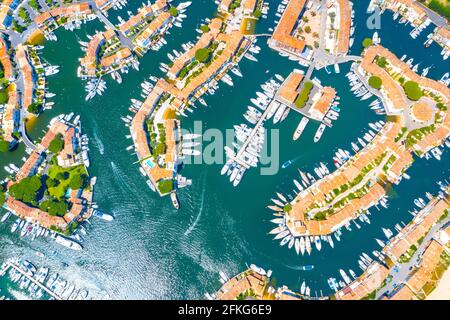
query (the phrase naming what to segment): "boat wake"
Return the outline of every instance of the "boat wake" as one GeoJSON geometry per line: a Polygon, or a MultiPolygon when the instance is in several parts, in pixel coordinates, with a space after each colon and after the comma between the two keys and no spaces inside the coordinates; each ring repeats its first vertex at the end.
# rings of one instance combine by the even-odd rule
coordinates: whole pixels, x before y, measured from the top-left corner
{"type": "Polygon", "coordinates": [[[95,144],[99,151],[101,155],[104,155],[104,145],[102,141],[100,140],[97,129],[97,126],[95,126],[93,135],[95,144]]]}
{"type": "Polygon", "coordinates": [[[284,169],[288,167],[293,164],[301,158],[301,156],[299,156],[293,159],[289,160],[282,164],[282,168],[284,169]]]}
{"type": "Polygon", "coordinates": [[[117,166],[114,162],[110,162],[113,172],[113,176],[117,183],[119,187],[124,193],[128,193],[131,190],[133,190],[130,185],[126,180],[126,176],[125,175],[117,166]]]}
{"type": "Polygon", "coordinates": [[[314,267],[309,265],[307,266],[294,266],[283,264],[283,265],[289,269],[299,271],[308,271],[312,269],[314,267]]]}
{"type": "Polygon", "coordinates": [[[206,187],[206,183],[204,183],[203,186],[201,201],[200,205],[200,209],[198,214],[194,222],[193,223],[184,233],[185,236],[189,235],[194,229],[199,221],[201,217],[204,207],[204,200],[206,187]]]}

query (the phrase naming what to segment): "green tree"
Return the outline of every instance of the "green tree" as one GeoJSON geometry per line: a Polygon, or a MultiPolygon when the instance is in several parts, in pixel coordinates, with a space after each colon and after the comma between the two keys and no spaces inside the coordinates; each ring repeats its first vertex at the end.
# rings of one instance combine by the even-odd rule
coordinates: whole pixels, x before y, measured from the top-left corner
{"type": "Polygon", "coordinates": [[[202,62],[202,63],[207,61],[209,59],[210,55],[210,51],[208,49],[204,48],[199,48],[195,53],[195,57],[197,61],[202,62]]]}
{"type": "Polygon", "coordinates": [[[59,154],[63,149],[64,147],[64,142],[63,138],[61,134],[59,134],[50,142],[49,147],[49,151],[55,154],[59,154]]]}
{"type": "Polygon", "coordinates": [[[380,89],[381,88],[382,82],[381,78],[380,78],[376,76],[371,76],[368,81],[369,85],[374,88],[376,89],[380,89]]]}
{"type": "Polygon", "coordinates": [[[64,216],[68,209],[68,204],[64,201],[60,201],[53,199],[47,199],[40,204],[39,208],[43,211],[44,211],[50,214],[48,215],[55,216],[64,216]]]}
{"type": "Polygon", "coordinates": [[[0,92],[0,104],[5,104],[8,100],[8,94],[6,90],[5,89],[1,89],[0,92]]]}
{"type": "Polygon", "coordinates": [[[61,183],[59,181],[55,179],[50,178],[46,180],[46,184],[47,188],[52,188],[57,186],[61,183]]]}
{"type": "Polygon", "coordinates": [[[9,142],[8,142],[4,140],[0,136],[0,153],[3,153],[8,151],[9,149],[9,142]]]}
{"type": "Polygon", "coordinates": [[[42,109],[42,104],[38,102],[34,102],[28,106],[27,111],[33,114],[37,114],[36,115],[40,113],[42,109]]]}
{"type": "Polygon", "coordinates": [[[200,26],[200,30],[204,33],[206,33],[210,31],[210,29],[208,25],[203,24],[203,25],[200,26]]]}
{"type": "Polygon", "coordinates": [[[175,17],[178,16],[178,11],[176,7],[172,6],[171,6],[169,10],[169,13],[173,16],[175,17]]]}
{"type": "Polygon", "coordinates": [[[380,57],[377,59],[377,63],[379,67],[384,68],[387,66],[387,61],[385,57],[380,57]]]}
{"type": "Polygon", "coordinates": [[[5,203],[6,196],[4,191],[0,190],[0,207],[4,205],[3,204],[5,203]]]}
{"type": "Polygon", "coordinates": [[[262,13],[260,9],[256,9],[253,15],[254,15],[255,18],[259,19],[262,15],[262,13]]]}
{"type": "Polygon", "coordinates": [[[69,177],[69,173],[65,171],[61,171],[63,172],[58,172],[55,177],[56,179],[60,181],[64,181],[68,179],[69,177]]]}
{"type": "Polygon", "coordinates": [[[362,43],[364,48],[367,48],[372,45],[373,42],[371,38],[365,38],[362,43]]]}
{"type": "Polygon", "coordinates": [[[16,199],[32,205],[37,205],[37,199],[38,193],[42,187],[41,176],[34,176],[32,177],[28,177],[23,179],[19,182],[13,185],[9,189],[9,194],[13,196],[16,199]]]}
{"type": "Polygon", "coordinates": [[[87,178],[85,175],[76,173],[72,176],[70,181],[69,183],[69,187],[74,190],[80,189],[85,187],[86,182],[87,178]]]}
{"type": "Polygon", "coordinates": [[[159,190],[161,194],[166,194],[173,190],[173,181],[171,180],[163,180],[158,183],[158,190],[159,190]]]}
{"type": "Polygon", "coordinates": [[[403,84],[403,88],[407,96],[410,100],[415,101],[419,100],[423,95],[423,92],[417,83],[413,81],[408,81],[403,84]]]}

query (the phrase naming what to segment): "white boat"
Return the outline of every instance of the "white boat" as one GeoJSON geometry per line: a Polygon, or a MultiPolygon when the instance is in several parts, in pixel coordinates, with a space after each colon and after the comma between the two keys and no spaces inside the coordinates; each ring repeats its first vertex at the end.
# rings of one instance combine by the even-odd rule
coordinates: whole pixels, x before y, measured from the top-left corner
{"type": "Polygon", "coordinates": [[[114,220],[113,216],[110,215],[102,212],[98,210],[94,209],[92,215],[93,213],[93,216],[102,220],[109,222],[114,220]]]}
{"type": "Polygon", "coordinates": [[[351,279],[348,276],[343,269],[341,269],[339,270],[340,274],[347,285],[351,283],[351,279]]]}
{"type": "Polygon", "coordinates": [[[8,211],[8,212],[5,213],[2,217],[0,221],[0,223],[4,223],[10,216],[11,214],[12,213],[8,211]]]}
{"type": "Polygon", "coordinates": [[[273,229],[268,233],[270,234],[278,234],[286,230],[288,228],[284,225],[280,225],[282,226],[279,226],[273,229]]]}
{"type": "Polygon", "coordinates": [[[315,236],[314,240],[315,244],[316,247],[319,252],[321,249],[321,241],[319,236],[315,236]]]}
{"type": "Polygon", "coordinates": [[[243,77],[242,73],[241,72],[238,68],[235,67],[231,69],[231,72],[239,77],[243,77]]]}
{"type": "Polygon", "coordinates": [[[21,222],[21,220],[19,217],[14,223],[11,228],[11,233],[12,233],[16,232],[21,222]]]}
{"type": "Polygon", "coordinates": [[[321,123],[318,128],[318,129],[315,134],[314,138],[314,142],[317,143],[321,138],[326,127],[326,125],[322,123],[321,123]]]}
{"type": "Polygon", "coordinates": [[[334,243],[332,238],[329,234],[327,237],[327,238],[329,245],[330,243],[331,248],[334,248],[334,243]]]}
{"type": "Polygon", "coordinates": [[[309,237],[306,237],[305,244],[306,250],[308,254],[311,254],[312,251],[311,244],[309,237]]]}
{"type": "Polygon", "coordinates": [[[257,265],[251,264],[250,267],[250,269],[259,274],[263,276],[265,276],[267,274],[265,270],[262,268],[255,266],[257,265]]]}
{"type": "Polygon", "coordinates": [[[304,237],[301,237],[300,240],[300,249],[302,256],[304,253],[306,248],[305,245],[305,241],[304,237]]]}
{"type": "Polygon", "coordinates": [[[198,150],[192,149],[182,149],[182,154],[185,155],[198,156],[202,153],[198,150]]]}
{"type": "Polygon", "coordinates": [[[274,240],[278,240],[279,239],[284,238],[291,233],[290,232],[289,230],[285,230],[279,233],[275,236],[274,240]]]}
{"type": "Polygon", "coordinates": [[[300,289],[300,293],[303,295],[305,294],[306,286],[306,285],[305,281],[303,281],[300,289]]]}
{"type": "Polygon", "coordinates": [[[82,246],[76,242],[72,240],[66,238],[59,235],[57,235],[55,239],[56,242],[66,247],[77,251],[82,250],[82,246]]]}
{"type": "Polygon", "coordinates": [[[275,114],[273,119],[273,123],[275,124],[279,122],[280,121],[283,114],[286,109],[286,106],[282,104],[278,109],[275,114]]]}

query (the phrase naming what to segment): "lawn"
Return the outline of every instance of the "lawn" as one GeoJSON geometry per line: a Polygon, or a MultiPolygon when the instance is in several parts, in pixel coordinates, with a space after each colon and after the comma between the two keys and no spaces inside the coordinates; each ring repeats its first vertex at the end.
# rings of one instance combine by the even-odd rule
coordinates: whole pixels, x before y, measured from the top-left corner
{"type": "Polygon", "coordinates": [[[303,108],[307,102],[309,98],[310,93],[313,87],[313,83],[311,82],[306,82],[303,87],[302,91],[301,92],[296,99],[294,103],[295,104],[297,108],[303,108]]]}
{"type": "Polygon", "coordinates": [[[74,176],[83,174],[88,175],[87,171],[83,165],[80,165],[68,168],[63,168],[57,165],[51,165],[49,169],[47,174],[50,178],[58,180],[59,184],[57,186],[48,188],[48,191],[50,195],[60,200],[66,193],[69,187],[69,183],[74,176]],[[68,173],[68,178],[64,180],[65,179],[58,179],[57,177],[64,173],[68,173]]]}

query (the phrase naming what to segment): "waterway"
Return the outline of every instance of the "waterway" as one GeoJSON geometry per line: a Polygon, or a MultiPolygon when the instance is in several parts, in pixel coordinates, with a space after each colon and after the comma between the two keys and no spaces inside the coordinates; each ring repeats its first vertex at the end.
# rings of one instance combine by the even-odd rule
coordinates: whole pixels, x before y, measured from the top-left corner
{"type": "MultiPolygon", "coordinates": [[[[341,65],[341,73],[328,75],[323,71],[313,73],[325,84],[335,87],[341,99],[341,116],[332,129],[327,128],[319,143],[314,144],[312,139],[319,123],[310,122],[300,139],[293,143],[292,135],[301,117],[293,112],[281,125],[266,124],[267,129],[279,129],[280,165],[288,159],[297,159],[290,167],[280,170],[276,175],[262,176],[257,168],[247,172],[238,188],[233,188],[226,177],[220,175],[221,165],[192,164],[184,167],[182,174],[193,180],[193,185],[179,191],[180,210],[175,211],[168,198],[160,198],[148,188],[135,163],[136,156],[125,150],[133,142],[125,137],[130,131],[119,118],[127,114],[131,98],[140,99],[140,84],[148,75],[162,76],[158,63],[168,61],[166,54],[197,36],[195,29],[203,18],[213,17],[217,7],[212,0],[194,0],[181,29],[173,28],[167,37],[168,45],[158,52],[149,51],[142,59],[139,73],[131,69],[120,85],[107,78],[108,91],[88,102],[84,101],[84,84],[76,75],[78,60],[83,55],[77,40],[86,41],[86,36],[104,28],[99,21],[94,21],[73,32],[57,30],[58,42],[47,42],[41,56],[51,63],[60,65],[61,73],[48,78],[49,91],[57,94],[53,110],[46,111],[29,130],[33,141],[42,137],[49,120],[60,113],[74,112],[81,115],[83,130],[90,138],[91,175],[98,177],[94,199],[103,210],[114,215],[115,219],[111,224],[95,220],[86,225],[89,234],[84,237],[82,252],[71,251],[45,239],[38,239],[32,242],[9,232],[13,219],[0,226],[0,262],[12,256],[24,256],[39,265],[46,265],[66,279],[95,293],[105,289],[115,299],[204,299],[204,292],[213,292],[220,287],[218,271],[223,270],[230,276],[243,270],[249,264],[254,263],[266,269],[271,269],[278,285],[284,284],[297,291],[303,280],[311,287],[312,294],[330,294],[326,279],[331,276],[338,277],[340,268],[361,273],[356,261],[362,252],[369,253],[378,247],[374,238],[384,239],[381,227],[391,228],[400,221],[408,222],[411,218],[407,211],[413,207],[413,199],[427,192],[437,193],[436,181],[449,178],[449,157],[447,149],[441,161],[417,159],[407,173],[412,177],[391,189],[388,209],[372,210],[371,223],[351,232],[346,231],[333,250],[325,243],[320,253],[314,250],[311,256],[297,256],[293,250],[282,247],[267,234],[274,226],[270,221],[272,215],[266,207],[276,191],[294,195],[292,179],[297,177],[297,167],[311,172],[318,161],[327,162],[332,169],[332,156],[338,147],[350,150],[350,143],[367,130],[369,122],[381,119],[367,106],[371,100],[360,102],[350,92],[345,75],[351,64],[341,65]],[[316,266],[313,271],[299,271],[297,267],[308,264],[316,266]],[[36,250],[46,254],[43,258],[36,256],[36,250]]],[[[221,83],[216,95],[205,97],[208,107],[201,106],[181,122],[184,128],[193,130],[195,121],[202,121],[203,128],[231,129],[234,124],[244,123],[243,113],[261,84],[276,73],[287,76],[292,69],[301,66],[282,57],[267,47],[265,38],[260,38],[257,43],[262,49],[257,63],[244,59],[240,65],[244,78],[234,78],[234,88],[221,83]]],[[[399,56],[406,54],[424,67],[434,65],[428,76],[438,79],[450,66],[439,57],[440,48],[434,44],[427,50],[423,45],[426,32],[414,41],[408,34],[412,28],[393,21],[391,12],[382,15],[380,35],[382,43],[399,56]]],[[[368,1],[355,1],[356,38],[351,54],[360,54],[362,40],[374,33],[366,27],[368,1]]],[[[26,155],[22,144],[17,150],[0,157],[0,168],[8,163],[22,164],[21,158],[26,155]]],[[[258,23],[257,32],[266,32],[273,24],[278,1],[270,1],[272,5],[268,19],[258,23]]],[[[17,298],[25,297],[4,277],[0,282],[2,292],[17,298]]],[[[125,19],[127,10],[135,11],[141,1],[135,1],[126,8],[109,16],[114,23],[120,14],[125,19]]],[[[0,179],[6,174],[1,168],[0,179]]]]}

